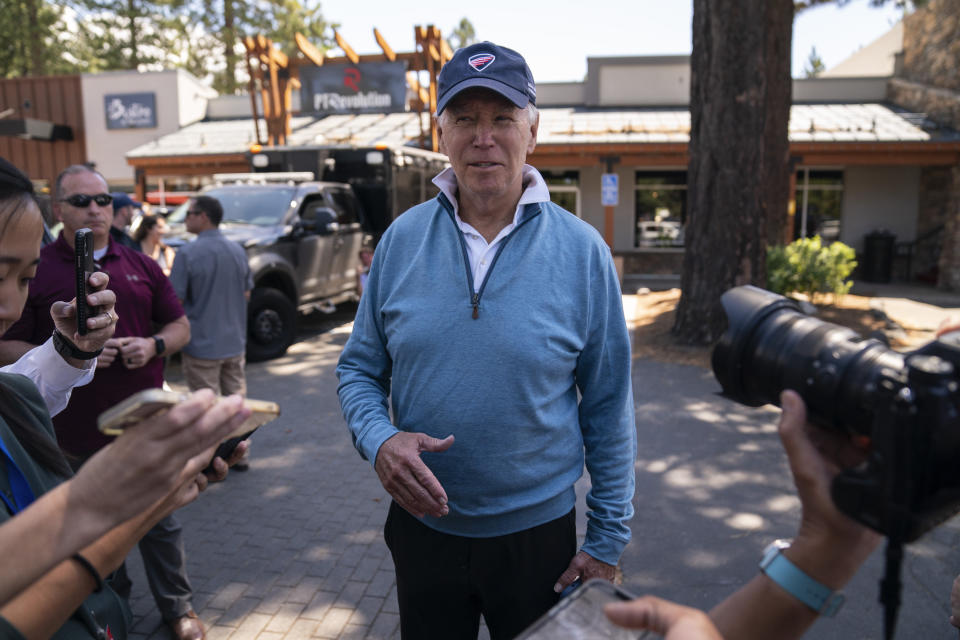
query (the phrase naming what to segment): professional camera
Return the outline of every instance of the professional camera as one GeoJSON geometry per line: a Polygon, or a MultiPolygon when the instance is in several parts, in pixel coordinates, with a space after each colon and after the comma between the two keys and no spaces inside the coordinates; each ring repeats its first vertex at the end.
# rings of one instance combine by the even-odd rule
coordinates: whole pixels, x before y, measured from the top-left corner
{"type": "Polygon", "coordinates": [[[796,302],[757,287],[743,286],[730,289],[721,298],[730,325],[712,353],[712,367],[725,395],[750,407],[777,402],[782,389],[796,390],[805,400],[810,421],[832,430],[844,432],[868,448],[867,463],[839,474],[832,486],[832,496],[840,511],[893,540],[909,543],[960,510],[960,394],[958,388],[960,365],[960,333],[945,336],[909,353],[894,352],[877,339],[864,339],[852,330],[804,315],[796,302]]]}
{"type": "Polygon", "coordinates": [[[743,286],[726,291],[721,300],[730,325],[712,353],[712,367],[725,395],[751,407],[778,402],[781,391],[790,388],[803,396],[811,423],[846,434],[868,451],[865,463],[840,473],[834,480],[830,491],[839,510],[887,537],[885,576],[880,583],[880,600],[884,606],[884,638],[892,639],[900,600],[900,573],[904,543],[913,541],[960,510],[960,377],[960,332],[954,332],[909,353],[896,352],[877,339],[864,339],[852,330],[804,315],[796,302],[757,287],[743,286]]]}

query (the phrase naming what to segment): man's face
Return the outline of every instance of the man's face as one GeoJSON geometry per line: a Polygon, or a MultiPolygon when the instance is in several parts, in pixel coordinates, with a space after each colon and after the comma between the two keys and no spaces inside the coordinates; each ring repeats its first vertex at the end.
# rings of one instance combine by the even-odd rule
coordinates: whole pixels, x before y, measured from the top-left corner
{"type": "Polygon", "coordinates": [[[480,88],[465,90],[452,100],[441,115],[438,125],[440,148],[449,157],[462,195],[474,195],[486,198],[516,194],[518,198],[522,190],[522,170],[527,155],[535,149],[538,122],[531,123],[527,110],[519,108],[496,92],[480,88]]]}
{"type": "Polygon", "coordinates": [[[129,226],[133,219],[133,207],[129,205],[124,207],[114,208],[114,224],[121,227],[129,226]]]}
{"type": "Polygon", "coordinates": [[[187,214],[184,220],[186,231],[196,234],[203,230],[205,214],[198,208],[195,201],[191,200],[188,205],[187,214]]]}
{"type": "Polygon", "coordinates": [[[82,172],[68,175],[63,179],[61,200],[53,203],[53,209],[58,219],[63,222],[67,242],[72,246],[75,233],[78,229],[86,227],[92,230],[94,237],[94,244],[97,249],[106,246],[113,217],[113,204],[99,205],[92,199],[86,207],[76,207],[65,200],[77,195],[94,196],[108,193],[107,184],[98,174],[91,172],[82,172]]]}

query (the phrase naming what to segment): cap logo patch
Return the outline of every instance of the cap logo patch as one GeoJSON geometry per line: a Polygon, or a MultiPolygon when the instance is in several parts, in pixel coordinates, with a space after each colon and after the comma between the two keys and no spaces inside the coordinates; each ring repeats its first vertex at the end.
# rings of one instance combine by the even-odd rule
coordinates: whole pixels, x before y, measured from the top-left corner
{"type": "Polygon", "coordinates": [[[472,56],[468,59],[468,64],[477,71],[479,72],[484,70],[494,62],[495,56],[489,53],[479,53],[472,56]]]}

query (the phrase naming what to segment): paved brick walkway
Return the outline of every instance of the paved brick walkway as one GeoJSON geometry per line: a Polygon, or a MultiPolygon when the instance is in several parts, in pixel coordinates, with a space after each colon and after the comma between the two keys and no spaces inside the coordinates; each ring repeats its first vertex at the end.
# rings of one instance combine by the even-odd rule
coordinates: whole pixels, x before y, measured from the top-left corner
{"type": "MultiPolygon", "coordinates": [[[[310,333],[282,359],[248,366],[249,396],[279,401],[284,415],[255,434],[250,472],[235,473],[180,512],[197,610],[209,629],[209,639],[399,638],[392,562],[381,535],[389,501],[369,463],[360,459],[351,443],[338,406],[334,367],[349,330],[343,328],[325,333],[310,333]]],[[[648,592],[707,609],[755,575],[761,550],[771,539],[794,535],[800,509],[775,429],[776,411],[769,408],[749,409],[718,397],[712,373],[697,367],[637,361],[633,373],[639,440],[634,538],[621,561],[627,588],[636,593],[648,592]]],[[[956,517],[906,549],[898,638],[956,638],[956,630],[948,624],[950,586],[960,566],[960,517],[956,517]]],[[[881,637],[877,582],[882,574],[882,551],[876,552],[846,588],[847,602],[838,617],[817,622],[807,635],[818,640],[870,640],[881,637]]],[[[145,583],[137,551],[128,559],[133,580],[134,639],[171,637],[161,623],[145,583]]],[[[627,295],[624,306],[629,320],[639,301],[627,295]]],[[[178,387],[179,371],[174,365],[167,378],[178,387]]],[[[584,528],[583,510],[578,507],[578,531],[584,528]]],[[[580,501],[588,483],[578,483],[580,501]]]]}
{"type": "MultiPolygon", "coordinates": [[[[250,472],[232,474],[225,482],[211,486],[201,498],[177,514],[183,524],[196,610],[208,628],[208,638],[398,638],[398,619],[392,562],[381,533],[388,502],[371,466],[359,457],[350,442],[337,403],[333,367],[348,333],[342,331],[322,335],[293,347],[283,359],[248,366],[249,396],[279,401],[283,415],[255,435],[250,472]]],[[[135,617],[134,638],[168,638],[144,581],[138,553],[134,551],[128,560],[135,583],[132,602],[135,617]]],[[[179,386],[179,372],[174,365],[167,375],[174,387],[179,386]]]]}

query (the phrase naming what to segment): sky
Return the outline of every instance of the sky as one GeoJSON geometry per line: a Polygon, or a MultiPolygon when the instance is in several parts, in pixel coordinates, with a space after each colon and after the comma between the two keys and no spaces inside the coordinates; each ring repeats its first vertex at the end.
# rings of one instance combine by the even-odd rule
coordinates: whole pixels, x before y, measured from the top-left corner
{"type": "MultiPolygon", "coordinates": [[[[321,10],[326,20],[341,23],[340,33],[357,53],[380,53],[372,32],[375,26],[396,52],[414,51],[414,25],[436,25],[447,36],[464,16],[475,26],[478,38],[516,49],[525,56],[537,82],[581,81],[586,76],[586,57],[690,54],[691,48],[692,0],[551,0],[545,3],[526,0],[488,0],[474,4],[435,0],[321,0],[321,10]]],[[[880,9],[869,7],[869,0],[852,0],[842,8],[831,3],[802,12],[794,22],[792,69],[794,77],[800,77],[813,46],[829,69],[891,28],[902,16],[892,1],[880,9]]],[[[339,56],[339,49],[330,53],[339,56]]]]}

